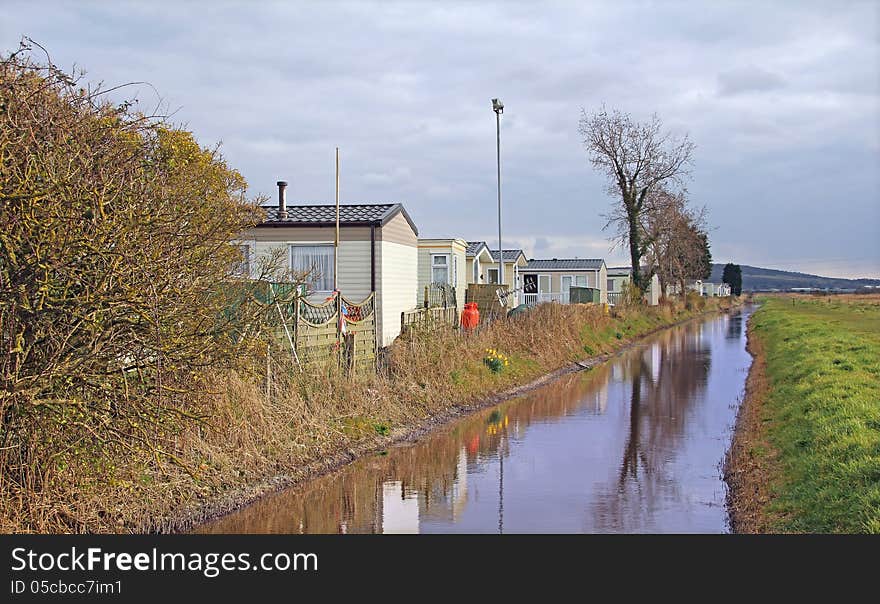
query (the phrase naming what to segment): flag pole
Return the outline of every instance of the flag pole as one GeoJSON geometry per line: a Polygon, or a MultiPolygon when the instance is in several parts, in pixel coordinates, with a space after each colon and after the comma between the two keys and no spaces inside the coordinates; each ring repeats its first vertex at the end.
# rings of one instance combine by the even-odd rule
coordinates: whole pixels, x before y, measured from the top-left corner
{"type": "Polygon", "coordinates": [[[339,189],[340,173],[339,148],[336,146],[336,201],[335,224],[334,253],[334,291],[333,295],[337,314],[337,331],[336,335],[337,363],[341,362],[342,343],[342,339],[345,329],[344,309],[340,293],[338,287],[338,256],[340,220],[339,189]]]}
{"type": "Polygon", "coordinates": [[[339,148],[336,146],[336,195],[335,199],[336,203],[335,224],[334,255],[334,292],[338,291],[338,258],[340,213],[339,194],[340,171],[339,148]]]}

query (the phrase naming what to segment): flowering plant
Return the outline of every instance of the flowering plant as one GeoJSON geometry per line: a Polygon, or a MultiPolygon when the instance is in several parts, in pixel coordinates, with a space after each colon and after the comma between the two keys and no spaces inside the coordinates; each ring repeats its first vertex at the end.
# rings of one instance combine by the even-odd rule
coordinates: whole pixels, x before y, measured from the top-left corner
{"type": "Polygon", "coordinates": [[[504,367],[509,366],[509,358],[500,353],[495,349],[486,349],[486,355],[483,360],[486,365],[490,368],[492,372],[497,373],[501,372],[504,367]]]}

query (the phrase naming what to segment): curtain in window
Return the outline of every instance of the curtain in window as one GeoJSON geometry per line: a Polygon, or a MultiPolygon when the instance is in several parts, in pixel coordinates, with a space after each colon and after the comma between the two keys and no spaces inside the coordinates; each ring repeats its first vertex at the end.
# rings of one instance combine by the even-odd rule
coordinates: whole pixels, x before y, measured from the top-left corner
{"type": "Polygon", "coordinates": [[[300,276],[305,276],[313,291],[332,291],[334,278],[333,272],[334,268],[333,255],[334,250],[332,245],[316,245],[312,246],[300,245],[291,245],[290,250],[290,267],[292,272],[300,276]]]}

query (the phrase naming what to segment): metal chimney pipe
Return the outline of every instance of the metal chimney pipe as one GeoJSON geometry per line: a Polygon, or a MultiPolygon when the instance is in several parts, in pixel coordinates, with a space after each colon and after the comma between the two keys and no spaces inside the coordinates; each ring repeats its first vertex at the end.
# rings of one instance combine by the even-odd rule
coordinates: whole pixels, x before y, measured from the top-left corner
{"type": "Polygon", "coordinates": [[[288,184],[286,181],[277,181],[278,191],[278,217],[281,221],[287,219],[288,215],[286,205],[286,188],[288,184]]]}

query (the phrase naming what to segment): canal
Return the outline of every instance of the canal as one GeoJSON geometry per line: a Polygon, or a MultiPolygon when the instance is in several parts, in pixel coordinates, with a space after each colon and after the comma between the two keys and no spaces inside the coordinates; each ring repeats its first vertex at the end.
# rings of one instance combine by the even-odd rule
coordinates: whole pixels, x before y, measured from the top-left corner
{"type": "Polygon", "coordinates": [[[745,322],[752,309],[748,308],[679,325],[650,337],[597,368],[568,375],[531,392],[441,428],[417,442],[404,444],[359,460],[341,470],[265,498],[237,512],[201,527],[199,532],[250,533],[634,533],[727,532],[726,489],[721,474],[751,358],[745,348],[745,322]]]}

